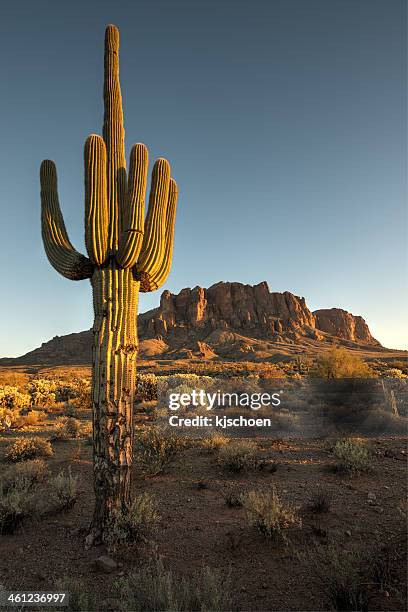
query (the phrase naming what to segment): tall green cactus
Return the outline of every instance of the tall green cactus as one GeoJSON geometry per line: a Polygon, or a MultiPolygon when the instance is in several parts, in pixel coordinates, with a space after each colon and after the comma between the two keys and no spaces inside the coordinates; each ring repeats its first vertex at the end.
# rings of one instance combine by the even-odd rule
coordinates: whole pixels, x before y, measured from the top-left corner
{"type": "Polygon", "coordinates": [[[58,201],[56,168],[52,161],[43,160],[40,171],[42,214],[42,236],[47,257],[55,269],[66,278],[73,280],[91,279],[95,319],[93,329],[93,422],[95,509],[89,537],[91,541],[100,540],[113,511],[124,510],[129,506],[133,432],[132,413],[135,385],[137,345],[137,308],[139,291],[145,292],[154,291],[166,281],[171,265],[178,184],[170,177],[170,165],[165,159],[159,158],[153,167],[148,211],[144,220],[144,205],[148,167],[148,152],[144,144],[134,144],[131,153],[128,179],[126,172],[122,103],[119,76],[119,30],[110,24],[105,33],[104,90],[104,113],[103,138],[93,134],[86,140],[84,152],[85,174],[85,240],[88,258],[76,251],[69,240],[58,201]]]}

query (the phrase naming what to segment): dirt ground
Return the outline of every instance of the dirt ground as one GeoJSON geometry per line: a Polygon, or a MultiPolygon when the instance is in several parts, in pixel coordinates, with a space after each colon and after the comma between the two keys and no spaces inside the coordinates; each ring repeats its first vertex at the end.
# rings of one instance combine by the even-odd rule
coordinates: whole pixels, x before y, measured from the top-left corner
{"type": "MultiPolygon", "coordinates": [[[[28,520],[14,535],[0,535],[0,583],[8,589],[41,590],[53,589],[56,580],[65,576],[83,581],[85,588],[95,593],[99,610],[116,610],[118,606],[113,585],[118,576],[142,565],[156,552],[163,556],[165,565],[177,575],[186,576],[203,565],[230,571],[236,608],[249,611],[331,610],[314,570],[314,558],[333,544],[340,552],[354,550],[364,554],[369,560],[383,554],[384,547],[392,551],[392,584],[385,590],[370,584],[370,610],[406,610],[406,566],[403,501],[406,494],[406,438],[387,437],[369,440],[375,454],[372,473],[351,477],[330,470],[334,460],[328,439],[267,439],[259,442],[259,457],[264,460],[263,469],[252,469],[237,475],[225,472],[218,466],[215,453],[196,447],[183,451],[162,475],[146,478],[136,466],[134,477],[135,493],[149,491],[157,499],[162,523],[150,544],[136,545],[115,557],[119,564],[118,569],[107,576],[96,569],[95,560],[106,551],[103,546],[85,549],[84,542],[93,507],[92,478],[92,447],[74,440],[54,443],[55,455],[46,462],[54,474],[70,464],[74,475],[79,475],[81,492],[75,506],[65,513],[38,520],[28,520]],[[283,499],[296,507],[304,525],[290,532],[287,544],[274,544],[247,525],[243,507],[227,507],[223,494],[229,486],[241,491],[269,487],[275,484],[283,499]],[[310,500],[318,489],[326,491],[331,503],[329,513],[317,514],[310,510],[310,500]]],[[[15,438],[15,434],[2,434],[0,441],[0,460],[7,444],[15,438]]]]}

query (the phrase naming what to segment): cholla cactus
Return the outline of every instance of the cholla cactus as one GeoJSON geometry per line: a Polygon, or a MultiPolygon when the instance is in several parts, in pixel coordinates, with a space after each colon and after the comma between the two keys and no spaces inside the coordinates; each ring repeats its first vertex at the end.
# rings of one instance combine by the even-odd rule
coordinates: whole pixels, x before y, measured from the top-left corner
{"type": "Polygon", "coordinates": [[[132,459],[132,414],[135,385],[135,363],[137,351],[137,308],[139,291],[146,292],[155,290],[165,283],[171,264],[177,195],[177,184],[170,176],[170,165],[165,159],[158,159],[153,168],[148,210],[144,220],[144,205],[148,167],[148,153],[144,144],[135,144],[131,151],[128,178],[126,171],[122,104],[119,77],[119,32],[115,26],[108,25],[105,35],[104,121],[103,136],[91,135],[86,141],[84,154],[85,168],[85,240],[88,258],[76,251],[69,240],[58,202],[56,169],[53,162],[46,160],[41,164],[42,235],[47,256],[54,268],[65,277],[73,280],[90,279],[93,291],[93,304],[95,313],[93,351],[94,472],[96,504],[89,542],[100,539],[113,511],[126,510],[130,504],[130,479],[132,459]]]}

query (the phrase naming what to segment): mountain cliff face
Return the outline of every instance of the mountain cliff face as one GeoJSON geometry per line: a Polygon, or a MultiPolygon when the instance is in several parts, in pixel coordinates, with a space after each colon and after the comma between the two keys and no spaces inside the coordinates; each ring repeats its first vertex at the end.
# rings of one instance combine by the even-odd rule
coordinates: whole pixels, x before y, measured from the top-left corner
{"type": "MultiPolygon", "coordinates": [[[[266,281],[253,286],[239,283],[220,282],[206,289],[201,287],[183,289],[176,295],[166,291],[162,293],[159,307],[138,316],[140,345],[140,356],[146,358],[160,357],[171,358],[198,357],[209,359],[219,357],[238,359],[244,358],[268,359],[278,352],[293,354],[315,350],[324,343],[342,342],[357,348],[366,346],[381,349],[379,342],[373,338],[364,319],[337,308],[310,311],[304,299],[289,292],[270,292],[266,281]]],[[[91,330],[55,338],[20,358],[12,360],[1,360],[1,364],[72,364],[91,363],[91,330]]]]}
{"type": "Polygon", "coordinates": [[[236,283],[228,283],[220,282],[207,289],[198,286],[193,289],[185,288],[177,296],[165,290],[162,295],[159,308],[152,312],[151,318],[147,312],[141,321],[140,332],[146,337],[161,335],[185,335],[187,331],[193,331],[203,337],[218,329],[249,332],[256,337],[272,337],[283,333],[308,332],[315,328],[315,318],[306,305],[304,298],[300,298],[288,292],[282,293],[271,293],[266,282],[253,286],[236,283]]]}
{"type": "Polygon", "coordinates": [[[381,345],[371,334],[367,324],[361,316],[355,316],[348,312],[337,308],[331,309],[323,309],[312,312],[315,318],[316,327],[321,330],[333,336],[359,343],[371,345],[381,345]]]}

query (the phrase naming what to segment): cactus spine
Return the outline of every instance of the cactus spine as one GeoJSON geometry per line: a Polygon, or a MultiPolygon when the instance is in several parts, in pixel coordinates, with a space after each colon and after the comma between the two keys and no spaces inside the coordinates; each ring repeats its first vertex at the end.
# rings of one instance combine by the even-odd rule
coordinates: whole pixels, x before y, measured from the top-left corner
{"type": "Polygon", "coordinates": [[[69,240],[58,201],[56,167],[50,160],[43,160],[40,171],[42,214],[42,236],[47,257],[54,268],[65,277],[72,280],[90,279],[93,292],[94,321],[93,360],[93,424],[95,509],[88,542],[100,541],[113,511],[127,509],[130,502],[133,429],[132,416],[135,385],[137,346],[137,309],[139,292],[154,291],[166,281],[171,265],[177,197],[177,184],[170,176],[170,165],[165,159],[159,158],[153,167],[148,210],[145,220],[144,207],[148,168],[148,151],[143,144],[135,144],[131,151],[128,179],[126,169],[122,102],[119,78],[119,32],[115,26],[108,25],[105,34],[104,89],[104,113],[103,136],[91,135],[86,141],[84,151],[85,179],[85,240],[88,258],[77,252],[69,240]]]}

